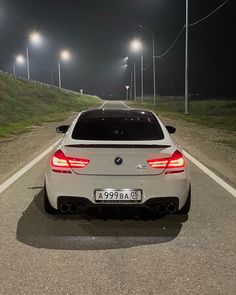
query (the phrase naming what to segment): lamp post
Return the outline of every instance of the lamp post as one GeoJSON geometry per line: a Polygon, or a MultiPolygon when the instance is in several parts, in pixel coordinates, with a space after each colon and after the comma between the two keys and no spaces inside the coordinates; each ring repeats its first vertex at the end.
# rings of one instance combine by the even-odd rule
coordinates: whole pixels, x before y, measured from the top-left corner
{"type": "Polygon", "coordinates": [[[62,88],[61,75],[61,62],[64,61],[69,61],[71,57],[71,55],[69,51],[67,50],[62,50],[60,53],[58,63],[58,68],[59,88],[62,88]]]}
{"type": "MultiPolygon", "coordinates": [[[[131,50],[136,53],[141,51],[142,49],[142,43],[139,39],[135,39],[131,42],[130,46],[131,50]]],[[[141,55],[141,99],[143,103],[143,55],[141,55]]],[[[134,100],[136,100],[137,96],[136,78],[136,65],[134,62],[134,100]]]]}
{"type": "Polygon", "coordinates": [[[132,94],[133,84],[133,71],[131,71],[130,84],[130,100],[132,100],[132,96],[133,92],[132,94]]]}
{"type": "Polygon", "coordinates": [[[186,38],[185,47],[185,113],[187,116],[188,112],[188,0],[186,0],[186,16],[185,33],[186,31],[185,40],[186,38]]]}
{"type": "Polygon", "coordinates": [[[156,64],[155,59],[156,61],[155,52],[155,36],[153,32],[149,29],[143,26],[144,25],[140,25],[138,26],[152,35],[153,42],[152,46],[153,56],[153,101],[155,105],[156,103],[156,64]]]}
{"type": "MultiPolygon", "coordinates": [[[[29,35],[29,39],[30,43],[38,45],[41,41],[41,36],[38,32],[34,32],[29,35]]],[[[27,70],[27,77],[29,81],[30,79],[30,69],[29,52],[29,47],[26,47],[26,54],[27,70]]]]}
{"type": "Polygon", "coordinates": [[[129,96],[129,90],[130,86],[128,85],[125,86],[126,90],[126,100],[128,100],[129,96]]]}
{"type": "Polygon", "coordinates": [[[134,94],[134,101],[136,101],[137,97],[137,87],[136,83],[137,85],[136,80],[136,65],[134,62],[134,70],[133,68],[134,76],[134,90],[133,88],[134,94]]]}
{"type": "Polygon", "coordinates": [[[141,55],[141,100],[142,104],[144,100],[144,92],[143,77],[143,55],[141,55]]]}

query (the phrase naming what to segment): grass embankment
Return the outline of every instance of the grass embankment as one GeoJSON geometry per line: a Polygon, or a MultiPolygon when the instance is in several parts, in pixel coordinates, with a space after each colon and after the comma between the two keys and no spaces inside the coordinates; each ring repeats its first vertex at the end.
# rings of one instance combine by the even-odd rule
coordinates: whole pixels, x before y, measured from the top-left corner
{"type": "Polygon", "coordinates": [[[73,112],[78,112],[87,108],[93,105],[97,105],[101,103],[100,99],[97,97],[87,95],[83,95],[73,92],[61,90],[55,87],[43,85],[0,73],[0,137],[5,137],[14,134],[25,132],[30,126],[39,125],[44,122],[61,121],[68,117],[73,112]]]}
{"type": "Polygon", "coordinates": [[[150,109],[154,111],[159,115],[177,119],[181,119],[187,121],[192,122],[203,125],[216,128],[221,128],[226,129],[232,131],[236,131],[236,100],[228,100],[224,99],[220,100],[189,100],[189,114],[187,115],[184,114],[184,101],[180,99],[175,100],[173,99],[167,99],[165,102],[164,99],[162,101],[158,101],[155,107],[151,102],[147,102],[142,104],[140,102],[132,103],[135,107],[144,108],[150,109]]]}
{"type": "Polygon", "coordinates": [[[236,148],[235,130],[236,132],[236,100],[219,99],[215,100],[189,100],[189,114],[187,115],[184,114],[184,100],[180,98],[176,99],[166,97],[168,98],[163,98],[158,101],[155,107],[150,100],[150,99],[143,104],[139,102],[130,104],[136,107],[150,109],[159,115],[164,117],[196,123],[201,125],[225,130],[228,132],[232,133],[232,138],[219,141],[218,142],[229,145],[236,148]]]}

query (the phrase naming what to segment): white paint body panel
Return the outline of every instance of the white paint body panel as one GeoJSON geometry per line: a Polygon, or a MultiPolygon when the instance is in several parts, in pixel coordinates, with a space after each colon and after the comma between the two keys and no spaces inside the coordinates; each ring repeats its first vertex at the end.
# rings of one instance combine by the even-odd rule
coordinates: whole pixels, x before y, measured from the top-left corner
{"type": "Polygon", "coordinates": [[[96,189],[105,189],[109,188],[120,189],[143,189],[143,203],[152,198],[161,197],[178,197],[180,208],[182,208],[186,201],[190,183],[188,170],[179,174],[155,176],[94,176],[70,174],[60,174],[49,171],[46,175],[46,184],[49,200],[52,206],[57,209],[57,198],[61,196],[80,197],[86,198],[95,204],[94,191],[96,189]]]}
{"type": "Polygon", "coordinates": [[[58,197],[81,197],[86,198],[95,204],[94,190],[99,189],[141,189],[143,192],[142,204],[151,198],[166,197],[177,197],[179,200],[179,209],[181,209],[186,201],[190,185],[190,175],[186,157],[186,166],[182,173],[170,174],[165,174],[164,169],[156,169],[149,166],[147,162],[148,159],[169,157],[177,150],[182,150],[176,146],[162,122],[157,118],[163,130],[164,136],[164,140],[144,141],[99,141],[77,140],[72,139],[71,135],[78,118],[76,118],[58,147],[68,156],[85,158],[90,159],[89,165],[82,169],[75,169],[69,174],[54,173],[49,163],[45,179],[48,196],[51,206],[58,210],[57,203],[58,197]],[[66,147],[75,144],[97,144],[110,145],[114,144],[151,145],[167,145],[170,147],[158,148],[89,148],[84,148],[66,147]],[[124,160],[123,164],[119,166],[115,165],[114,160],[118,155],[124,160]],[[146,168],[140,169],[143,165],[146,168]]]}

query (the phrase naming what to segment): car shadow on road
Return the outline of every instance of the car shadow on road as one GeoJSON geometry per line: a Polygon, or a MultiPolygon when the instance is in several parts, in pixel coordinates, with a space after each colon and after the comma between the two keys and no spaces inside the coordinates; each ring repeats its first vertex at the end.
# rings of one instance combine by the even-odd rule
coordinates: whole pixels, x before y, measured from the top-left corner
{"type": "Polygon", "coordinates": [[[144,212],[137,216],[133,210],[129,212],[125,211],[108,213],[103,211],[98,214],[68,215],[49,215],[44,211],[43,204],[43,190],[41,190],[23,214],[17,224],[17,240],[25,244],[38,248],[73,250],[88,250],[111,249],[127,248],[136,246],[152,244],[166,243],[176,238],[180,232],[182,225],[187,219],[187,215],[169,215],[162,217],[155,216],[150,213],[144,212]]]}

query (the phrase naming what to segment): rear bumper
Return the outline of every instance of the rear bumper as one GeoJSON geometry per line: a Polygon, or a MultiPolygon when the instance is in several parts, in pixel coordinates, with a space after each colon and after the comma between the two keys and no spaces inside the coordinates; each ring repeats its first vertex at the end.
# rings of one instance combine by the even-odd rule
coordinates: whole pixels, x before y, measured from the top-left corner
{"type": "Polygon", "coordinates": [[[183,173],[166,175],[140,176],[105,176],[89,175],[63,174],[55,173],[49,170],[46,175],[46,187],[50,204],[56,209],[58,209],[62,201],[66,198],[74,201],[87,203],[84,205],[109,206],[150,206],[152,202],[155,205],[160,203],[168,203],[173,200],[180,210],[184,205],[186,201],[190,185],[189,171],[186,169],[183,173]],[[141,189],[143,192],[143,198],[141,203],[115,204],[106,203],[102,204],[95,202],[94,191],[97,189],[108,189],[106,188],[121,189],[141,189]],[[163,200],[165,197],[165,202],[163,200]]]}
{"type": "Polygon", "coordinates": [[[178,210],[179,206],[179,199],[175,197],[155,198],[150,199],[144,203],[98,203],[94,204],[89,200],[85,198],[77,197],[70,197],[59,197],[57,200],[58,203],[57,206],[62,213],[76,213],[85,211],[91,208],[99,208],[106,207],[117,208],[145,208],[157,211],[157,212],[162,214],[169,213],[174,213],[178,210]]]}

